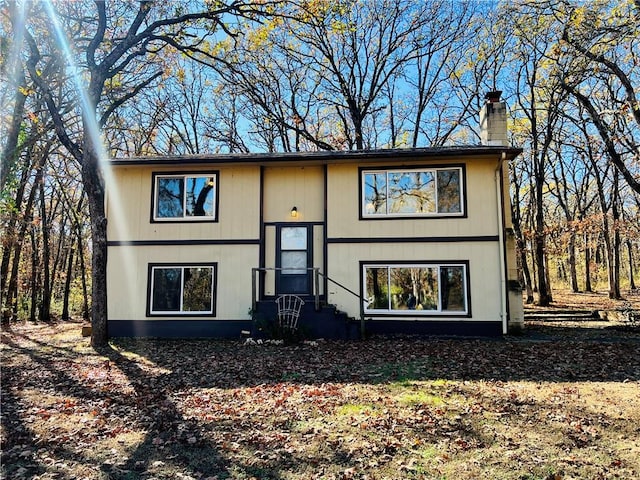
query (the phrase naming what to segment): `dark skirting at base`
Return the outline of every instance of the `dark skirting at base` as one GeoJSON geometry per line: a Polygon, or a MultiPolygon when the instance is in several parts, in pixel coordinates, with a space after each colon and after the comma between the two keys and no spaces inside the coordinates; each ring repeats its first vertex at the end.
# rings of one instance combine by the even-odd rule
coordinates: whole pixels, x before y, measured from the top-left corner
{"type": "Polygon", "coordinates": [[[167,320],[109,320],[108,325],[108,337],[172,338],[240,338],[243,331],[252,331],[252,320],[173,320],[167,320]]]}
{"type": "MultiPolygon", "coordinates": [[[[259,337],[263,336],[252,320],[194,320],[169,319],[165,320],[110,320],[108,324],[109,337],[168,338],[216,338],[233,339],[249,335],[259,337]]],[[[399,321],[366,319],[365,324],[365,333],[367,337],[375,335],[413,335],[428,336],[432,335],[459,336],[489,336],[493,337],[502,335],[502,323],[485,321],[399,321]]],[[[310,338],[342,339],[353,340],[360,338],[360,322],[356,320],[324,321],[315,325],[307,318],[300,322],[299,327],[310,338]]]]}
{"type": "Polygon", "coordinates": [[[466,321],[404,321],[382,320],[367,320],[365,326],[367,335],[391,335],[395,334],[416,335],[426,336],[433,335],[484,337],[502,336],[502,322],[498,321],[476,321],[472,320],[466,321]]]}

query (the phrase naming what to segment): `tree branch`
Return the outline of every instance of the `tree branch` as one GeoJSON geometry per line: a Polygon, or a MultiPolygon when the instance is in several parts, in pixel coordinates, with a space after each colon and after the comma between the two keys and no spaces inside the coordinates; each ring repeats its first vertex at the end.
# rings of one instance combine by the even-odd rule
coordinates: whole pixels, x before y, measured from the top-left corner
{"type": "Polygon", "coordinates": [[[98,47],[103,40],[106,29],[107,20],[105,2],[97,0],[95,3],[98,13],[98,24],[97,29],[87,48],[86,56],[88,65],[90,69],[95,69],[96,65],[95,60],[95,53],[98,47]]]}
{"type": "Polygon", "coordinates": [[[29,73],[32,80],[42,92],[48,110],[52,118],[56,135],[60,141],[74,158],[81,164],[83,158],[81,146],[71,140],[66,131],[63,119],[55,102],[50,88],[37,71],[36,67],[41,58],[40,52],[33,38],[29,32],[25,30],[25,38],[29,46],[31,54],[27,63],[29,73]]]}
{"type": "Polygon", "coordinates": [[[575,97],[583,106],[588,112],[591,119],[605,144],[606,149],[609,156],[613,163],[622,174],[628,184],[635,192],[640,193],[640,183],[629,170],[625,164],[621,156],[616,149],[615,143],[611,137],[607,128],[589,98],[581,93],[577,88],[564,81],[560,83],[563,89],[575,97]]]}
{"type": "Polygon", "coordinates": [[[568,25],[565,25],[563,30],[562,39],[590,60],[605,66],[619,79],[625,91],[627,100],[631,109],[635,121],[640,127],[640,102],[636,99],[635,90],[631,81],[624,71],[614,62],[608,59],[603,54],[595,54],[569,37],[568,29],[568,25]]]}
{"type": "Polygon", "coordinates": [[[139,83],[135,88],[131,90],[121,97],[111,103],[109,106],[101,116],[99,122],[99,126],[102,128],[106,123],[111,114],[122,105],[132,98],[136,96],[141,90],[145,88],[149,85],[156,79],[161,76],[162,76],[163,72],[162,71],[158,71],[150,77],[143,82],[139,83]]]}
{"type": "MultiPolygon", "coordinates": [[[[107,55],[103,61],[101,66],[106,69],[111,69],[122,56],[130,49],[134,46],[156,35],[157,31],[164,27],[186,24],[191,21],[198,20],[212,20],[225,31],[228,35],[233,36],[236,34],[223,25],[219,17],[225,14],[233,13],[245,18],[251,18],[251,14],[265,14],[264,10],[257,8],[253,8],[251,3],[247,3],[235,1],[232,3],[210,11],[184,14],[173,18],[166,18],[153,22],[145,29],[139,33],[135,34],[144,20],[150,11],[151,2],[142,2],[136,18],[129,28],[127,35],[123,41],[107,55]]],[[[278,4],[282,2],[277,1],[272,4],[278,4]]]]}

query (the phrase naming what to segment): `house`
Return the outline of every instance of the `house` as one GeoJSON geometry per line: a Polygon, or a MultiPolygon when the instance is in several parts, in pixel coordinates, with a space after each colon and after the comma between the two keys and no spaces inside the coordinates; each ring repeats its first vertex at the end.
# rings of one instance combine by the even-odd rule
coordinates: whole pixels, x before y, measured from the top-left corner
{"type": "Polygon", "coordinates": [[[489,94],[481,115],[481,145],[390,150],[260,154],[231,154],[112,159],[111,163],[113,180],[107,194],[108,233],[108,328],[110,336],[194,337],[239,337],[242,331],[256,332],[256,319],[274,318],[276,296],[294,292],[306,300],[299,323],[311,337],[352,338],[364,333],[499,335],[523,326],[523,308],[517,274],[508,189],[508,165],[522,150],[508,146],[506,132],[506,107],[498,94],[489,94]]]}

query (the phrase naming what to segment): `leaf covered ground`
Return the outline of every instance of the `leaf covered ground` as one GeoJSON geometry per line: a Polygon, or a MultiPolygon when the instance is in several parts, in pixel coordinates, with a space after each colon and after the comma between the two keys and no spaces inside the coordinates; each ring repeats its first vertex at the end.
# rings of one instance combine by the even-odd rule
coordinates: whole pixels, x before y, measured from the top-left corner
{"type": "Polygon", "coordinates": [[[270,345],[244,346],[238,341],[115,340],[102,354],[95,353],[80,334],[80,324],[64,323],[52,325],[19,325],[2,334],[2,478],[13,479],[386,479],[579,479],[640,478],[640,333],[627,329],[610,329],[600,326],[579,335],[538,323],[521,336],[495,339],[400,338],[347,342],[328,341],[294,346],[270,345]]]}
{"type": "MultiPolygon", "coordinates": [[[[525,308],[529,310],[536,311],[571,309],[589,311],[587,310],[596,311],[617,310],[627,308],[631,308],[636,310],[640,310],[640,293],[636,290],[633,294],[628,290],[622,290],[623,299],[610,299],[606,292],[600,291],[575,293],[568,290],[557,289],[552,292],[553,301],[551,307],[541,307],[534,304],[526,304],[525,308]]],[[[524,301],[527,296],[523,296],[524,301]]]]}

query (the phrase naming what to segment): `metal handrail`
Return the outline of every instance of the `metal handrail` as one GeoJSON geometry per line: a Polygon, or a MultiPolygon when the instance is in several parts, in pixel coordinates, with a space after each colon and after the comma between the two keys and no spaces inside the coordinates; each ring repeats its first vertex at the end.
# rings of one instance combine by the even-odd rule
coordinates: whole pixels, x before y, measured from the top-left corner
{"type": "MultiPolygon", "coordinates": [[[[313,271],[314,275],[314,293],[315,307],[316,311],[320,311],[320,284],[319,277],[322,276],[328,281],[334,284],[359,299],[360,324],[361,335],[363,339],[365,335],[365,325],[364,314],[365,302],[368,306],[370,302],[362,296],[323,273],[321,273],[319,267],[308,267],[303,270],[310,271],[313,271]]],[[[257,289],[256,280],[258,272],[293,270],[302,270],[298,268],[298,269],[278,267],[254,267],[252,270],[252,310],[255,311],[257,306],[257,289]]]]}
{"type": "MultiPolygon", "coordinates": [[[[257,288],[256,284],[257,272],[275,271],[292,270],[302,270],[301,268],[266,267],[254,267],[252,270],[252,310],[255,311],[257,303],[257,288]]],[[[318,278],[319,276],[319,267],[308,267],[303,270],[314,271],[314,293],[315,307],[316,311],[320,309],[320,295],[318,278]]]]}
{"type": "Polygon", "coordinates": [[[370,304],[371,302],[360,295],[354,292],[347,287],[334,280],[328,276],[322,273],[318,272],[319,275],[321,275],[329,281],[351,294],[359,299],[360,321],[361,338],[364,339],[365,337],[365,325],[364,312],[365,304],[370,304]]]}

